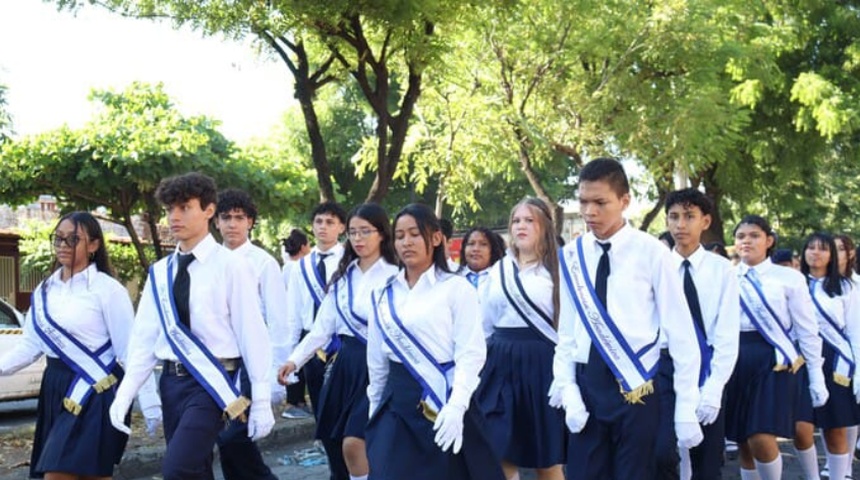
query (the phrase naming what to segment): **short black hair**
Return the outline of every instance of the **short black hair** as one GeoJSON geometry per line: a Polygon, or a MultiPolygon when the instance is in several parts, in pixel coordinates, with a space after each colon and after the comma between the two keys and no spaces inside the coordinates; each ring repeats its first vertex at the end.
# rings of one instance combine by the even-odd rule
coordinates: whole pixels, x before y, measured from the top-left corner
{"type": "Polygon", "coordinates": [[[454,228],[453,222],[447,218],[440,218],[441,233],[442,233],[446,240],[450,240],[453,236],[454,228]]]}
{"type": "Polygon", "coordinates": [[[705,245],[705,249],[710,252],[717,254],[725,258],[729,258],[728,252],[723,243],[718,241],[714,241],[705,245]]]}
{"type": "Polygon", "coordinates": [[[667,194],[665,202],[664,212],[668,213],[669,209],[673,206],[679,204],[683,206],[694,206],[699,208],[703,215],[712,215],[713,211],[713,204],[710,199],[702,192],[694,188],[688,188],[674,191],[667,194]]]}
{"type": "Polygon", "coordinates": [[[169,206],[187,202],[195,198],[199,199],[200,207],[204,209],[211,204],[217,204],[217,188],[214,180],[209,176],[196,172],[191,172],[185,174],[169,177],[162,180],[157,187],[155,194],[156,199],[165,206],[169,206]]]}
{"type": "Polygon", "coordinates": [[[299,253],[302,247],[309,244],[308,236],[304,232],[299,229],[293,229],[287,238],[283,239],[283,246],[288,255],[293,256],[299,253]]]}
{"type": "Polygon", "coordinates": [[[658,239],[667,243],[670,249],[674,248],[676,243],[674,239],[674,238],[669,231],[664,231],[658,235],[658,239]]]}
{"type": "Polygon", "coordinates": [[[342,224],[346,225],[347,219],[347,211],[339,204],[332,201],[328,201],[318,204],[312,211],[310,217],[311,223],[319,215],[327,214],[332,215],[338,218],[342,224]]]}
{"type": "Polygon", "coordinates": [[[257,218],[257,209],[250,195],[245,191],[238,189],[226,189],[219,193],[216,209],[216,215],[223,213],[228,213],[234,210],[241,210],[250,218],[255,222],[257,218]]]}
{"type": "Polygon", "coordinates": [[[586,181],[590,182],[603,181],[608,183],[610,187],[619,197],[629,193],[630,189],[628,178],[621,164],[618,160],[611,158],[597,158],[585,164],[579,174],[579,183],[586,181]]]}

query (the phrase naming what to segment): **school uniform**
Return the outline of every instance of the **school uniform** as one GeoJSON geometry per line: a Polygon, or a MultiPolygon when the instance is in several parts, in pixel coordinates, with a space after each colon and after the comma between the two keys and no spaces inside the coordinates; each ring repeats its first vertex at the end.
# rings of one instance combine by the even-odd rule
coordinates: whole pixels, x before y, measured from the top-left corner
{"type": "MultiPolygon", "coordinates": [[[[387,280],[398,272],[398,267],[380,258],[364,272],[358,267],[359,259],[354,260],[348,267],[343,276],[332,285],[323,301],[312,329],[293,351],[288,359],[300,369],[316,355],[317,350],[324,348],[335,334],[341,341],[341,348],[331,365],[320,394],[319,414],[315,438],[340,444],[344,437],[364,438],[369,409],[366,392],[368,383],[367,368],[367,323],[372,320],[372,292],[383,286],[387,280]]],[[[332,455],[342,462],[342,452],[333,450],[332,455]]]]}
{"type": "Polygon", "coordinates": [[[34,310],[37,304],[46,307],[39,314],[45,316],[67,335],[90,352],[105,351],[101,358],[113,357],[114,367],[106,366],[118,381],[123,378],[123,370],[115,360],[125,360],[134,313],[128,293],[120,283],[91,264],[84,270],[75,274],[66,282],[61,279],[62,268],[35,287],[33,306],[25,321],[23,335],[13,350],[0,358],[0,370],[4,374],[11,374],[34,362],[44,353],[47,357],[47,367],[42,379],[37,410],[36,428],[30,464],[30,478],[42,478],[46,472],[63,472],[87,476],[112,476],[114,466],[120,462],[128,437],[112,427],[108,413],[116,391],[115,384],[101,393],[91,392],[77,413],[63,405],[70,387],[77,378],[77,372],[38,334],[34,310]]]}
{"type": "MultiPolygon", "coordinates": [[[[225,425],[223,418],[230,406],[221,406],[213,385],[225,380],[228,386],[236,383],[239,368],[247,373],[252,401],[269,403],[272,350],[258,300],[257,282],[250,266],[243,256],[218,244],[211,235],[207,235],[191,252],[177,252],[156,262],[143,289],[130,345],[124,390],[137,391],[143,380],[159,362],[163,365],[160,388],[164,412],[164,430],[167,444],[162,467],[164,480],[212,479],[212,449],[225,425]],[[167,338],[162,322],[166,322],[163,285],[155,272],[165,271],[169,281],[180,274],[173,266],[187,260],[180,257],[191,253],[195,257],[186,268],[189,276],[188,297],[189,341],[208,351],[208,357],[216,360],[225,378],[207,374],[199,382],[191,370],[205,371],[203,363],[188,365],[174,350],[170,342],[177,342],[175,337],[167,338]]],[[[185,356],[190,344],[182,347],[185,356]]]]}
{"type": "Polygon", "coordinates": [[[518,269],[514,255],[510,254],[488,270],[486,293],[480,305],[484,325],[489,325],[493,332],[488,341],[487,359],[475,397],[478,404],[487,418],[487,425],[497,454],[507,462],[526,468],[546,468],[565,463],[567,436],[563,411],[549,406],[546,396],[552,381],[552,359],[558,338],[553,326],[553,280],[551,274],[542,264],[537,263],[518,269]]]}
{"type": "Polygon", "coordinates": [[[660,354],[659,334],[665,333],[674,368],[673,381],[676,394],[674,419],[676,427],[697,424],[696,409],[699,399],[697,384],[700,362],[700,356],[690,312],[684,303],[683,289],[669,251],[658,240],[626,224],[606,241],[598,240],[590,231],[561,250],[561,277],[559,339],[554,359],[554,383],[552,391],[568,391],[577,386],[589,417],[583,429],[569,437],[567,475],[572,479],[613,478],[617,479],[652,478],[654,470],[653,454],[657,435],[661,392],[666,388],[655,374],[660,354]],[[591,316],[603,306],[599,296],[598,270],[605,251],[608,258],[609,274],[606,278],[606,310],[614,325],[600,330],[601,345],[594,345],[589,331],[598,327],[591,316]],[[625,370],[604,358],[604,352],[620,352],[629,362],[633,367],[625,370]],[[627,394],[619,393],[619,377],[623,380],[620,384],[627,394]],[[583,273],[578,275],[573,267],[579,268],[583,273]]]}
{"type": "MultiPolygon", "coordinates": [[[[701,246],[686,259],[674,249],[671,257],[673,266],[684,283],[688,268],[693,287],[690,294],[695,294],[696,308],[687,303],[692,313],[698,308],[693,318],[697,336],[703,342],[699,344],[702,363],[699,372],[700,403],[721,409],[717,419],[709,425],[702,425],[704,438],[701,444],[689,450],[693,480],[720,480],[723,460],[725,427],[724,402],[724,389],[733,371],[738,354],[740,311],[737,277],[731,262],[720,256],[707,251],[701,246]],[[701,313],[701,325],[695,318],[701,313]]],[[[656,458],[658,463],[656,479],[678,479],[678,449],[672,421],[674,410],[674,388],[667,388],[661,400],[661,416],[656,458]]],[[[666,384],[672,386],[673,365],[669,355],[662,355],[658,374],[666,384]]]]}
{"type": "Polygon", "coordinates": [[[742,302],[739,353],[736,368],[726,388],[726,438],[739,443],[758,433],[763,433],[790,438],[794,435],[796,414],[797,378],[789,365],[783,365],[783,356],[756,325],[761,320],[751,317],[756,310],[755,303],[747,305],[748,301],[762,303],[762,310],[768,308],[775,314],[782,329],[790,331],[790,341],[799,347],[799,352],[808,368],[820,371],[822,364],[822,345],[810,295],[803,275],[793,269],[777,265],[767,259],[752,268],[740,262],[735,269],[738,276],[742,302]],[[760,302],[754,286],[758,287],[767,304],[760,302]],[[749,296],[744,299],[744,288],[749,296]]]}
{"type": "MultiPolygon", "coordinates": [[[[280,270],[274,258],[264,250],[248,241],[232,251],[243,256],[249,265],[257,282],[257,287],[259,307],[267,326],[273,350],[272,370],[270,374],[272,393],[283,388],[277,382],[277,368],[283,364],[286,357],[287,320],[286,295],[283,285],[280,270]]],[[[231,421],[229,427],[218,436],[219,458],[224,475],[227,480],[254,479],[275,480],[276,478],[265,463],[257,446],[248,436],[247,423],[240,421],[231,421]]],[[[248,398],[252,398],[250,381],[246,372],[240,371],[241,392],[248,398]]]]}
{"type": "Polygon", "coordinates": [[[500,465],[501,459],[493,453],[484,426],[483,417],[472,400],[486,356],[486,346],[481,327],[475,291],[466,280],[459,276],[430,267],[410,289],[403,270],[375,295],[374,320],[368,328],[368,360],[369,383],[367,391],[371,415],[366,430],[367,451],[371,480],[425,480],[450,479],[495,480],[504,478],[500,465]],[[464,409],[462,450],[455,456],[451,450],[444,452],[435,444],[432,417],[447,406],[464,409]],[[433,400],[419,382],[421,367],[434,369],[436,380],[443,374],[447,392],[433,391],[433,400]],[[415,408],[423,403],[431,407],[415,408]]]}

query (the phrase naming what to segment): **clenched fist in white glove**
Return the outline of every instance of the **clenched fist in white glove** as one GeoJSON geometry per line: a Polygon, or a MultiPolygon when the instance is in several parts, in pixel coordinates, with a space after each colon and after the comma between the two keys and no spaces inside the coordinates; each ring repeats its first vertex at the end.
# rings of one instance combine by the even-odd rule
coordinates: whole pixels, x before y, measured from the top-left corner
{"type": "Polygon", "coordinates": [[[262,401],[253,401],[251,404],[248,419],[248,436],[253,441],[257,441],[263,438],[269,434],[273,428],[275,423],[273,412],[270,404],[267,399],[262,401]]]}
{"type": "Polygon", "coordinates": [[[585,406],[578,386],[574,385],[565,386],[562,396],[562,402],[566,413],[565,420],[567,426],[571,433],[579,433],[585,426],[588,420],[589,416],[585,406]]]}
{"type": "Polygon", "coordinates": [[[558,387],[554,380],[553,381],[548,392],[548,404],[553,408],[563,408],[563,389],[558,387]]]}
{"type": "Polygon", "coordinates": [[[114,428],[123,433],[130,435],[132,430],[125,424],[125,419],[130,409],[133,399],[121,395],[117,395],[109,408],[109,418],[114,428]]]}
{"type": "Polygon", "coordinates": [[[462,448],[465,408],[459,405],[448,403],[438,412],[433,428],[436,433],[434,440],[437,445],[441,448],[443,452],[452,447],[452,454],[458,454],[462,448]]]}
{"type": "Polygon", "coordinates": [[[829,393],[826,387],[823,373],[820,368],[808,368],[807,366],[809,375],[809,387],[812,400],[812,406],[816,408],[824,406],[827,402],[829,398],[829,393]]]}
{"type": "Polygon", "coordinates": [[[703,439],[703,433],[698,422],[675,422],[675,429],[678,447],[690,449],[698,445],[703,439]]]}

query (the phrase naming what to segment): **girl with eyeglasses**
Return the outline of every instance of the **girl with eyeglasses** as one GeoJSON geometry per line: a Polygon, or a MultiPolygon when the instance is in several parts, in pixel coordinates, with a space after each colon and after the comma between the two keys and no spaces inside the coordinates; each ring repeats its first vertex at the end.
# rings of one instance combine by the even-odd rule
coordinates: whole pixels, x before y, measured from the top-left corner
{"type": "MultiPolygon", "coordinates": [[[[110,478],[123,453],[128,437],[111,426],[108,411],[115,396],[117,385],[123,378],[123,368],[134,312],[128,292],[113,276],[102,231],[96,219],[87,212],[74,212],[62,216],[51,236],[58,269],[34,289],[31,309],[26,319],[22,341],[10,352],[0,358],[0,374],[10,375],[47,354],[47,367],[43,376],[37,410],[36,428],[30,465],[30,477],[51,480],[110,478]]],[[[157,422],[161,419],[160,403],[155,395],[141,395],[140,399],[146,416],[157,422]]]]}
{"type": "Polygon", "coordinates": [[[348,216],[347,241],[337,270],[333,276],[311,331],[303,338],[279,372],[279,381],[285,384],[289,375],[299,369],[336,334],[341,342],[341,348],[332,362],[321,392],[316,437],[333,445],[341,444],[342,456],[351,479],[367,478],[369,468],[365,450],[364,431],[368,416],[367,386],[368,382],[366,354],[367,326],[372,316],[371,294],[398,271],[392,240],[390,222],[384,209],[377,204],[364,204],[355,208],[348,216]]]}

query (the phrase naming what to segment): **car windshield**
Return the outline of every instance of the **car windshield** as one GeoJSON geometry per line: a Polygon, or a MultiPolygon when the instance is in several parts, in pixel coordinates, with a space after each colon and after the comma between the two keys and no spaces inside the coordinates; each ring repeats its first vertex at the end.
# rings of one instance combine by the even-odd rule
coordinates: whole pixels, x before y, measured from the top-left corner
{"type": "Polygon", "coordinates": [[[0,328],[15,328],[20,327],[15,313],[11,306],[10,306],[4,302],[0,301],[0,328]]]}

